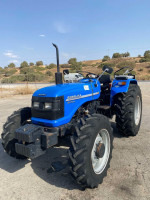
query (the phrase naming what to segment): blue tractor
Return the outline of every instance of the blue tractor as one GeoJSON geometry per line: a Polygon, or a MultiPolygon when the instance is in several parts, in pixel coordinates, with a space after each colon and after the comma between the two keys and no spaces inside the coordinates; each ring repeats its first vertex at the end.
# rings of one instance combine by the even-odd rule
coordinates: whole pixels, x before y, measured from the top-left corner
{"type": "Polygon", "coordinates": [[[142,111],[142,99],[140,89],[134,75],[131,74],[132,69],[129,67],[125,67],[120,69],[114,73],[114,79],[112,82],[109,75],[114,70],[107,66],[103,66],[103,72],[101,75],[97,75],[90,72],[86,72],[86,77],[76,83],[63,83],[62,78],[62,73],[60,73],[58,47],[54,44],[53,44],[56,49],[57,61],[57,72],[55,75],[56,85],[51,86],[40,89],[35,92],[32,97],[32,103],[31,107],[26,107],[16,111],[9,117],[3,127],[2,142],[4,149],[9,155],[19,159],[35,158],[45,153],[47,149],[56,145],[65,140],[69,137],[70,141],[67,145],[69,146],[69,163],[72,175],[76,181],[84,187],[94,188],[97,187],[99,183],[102,183],[103,179],[107,174],[107,171],[110,165],[110,161],[112,157],[113,141],[113,135],[111,125],[108,118],[112,118],[115,114],[116,118],[116,125],[119,133],[125,136],[136,136],[140,128],[142,111]],[[124,70],[124,74],[120,72],[124,70]]]}

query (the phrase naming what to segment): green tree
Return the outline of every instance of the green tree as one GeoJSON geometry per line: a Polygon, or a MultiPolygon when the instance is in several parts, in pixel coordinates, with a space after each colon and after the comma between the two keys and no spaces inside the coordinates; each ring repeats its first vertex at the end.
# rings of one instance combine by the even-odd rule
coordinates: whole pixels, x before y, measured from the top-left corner
{"type": "Polygon", "coordinates": [[[129,57],[130,55],[130,53],[129,52],[125,52],[124,55],[124,57],[129,57]]]}
{"type": "Polygon", "coordinates": [[[113,58],[120,58],[121,56],[121,54],[117,52],[118,53],[114,53],[112,57],[113,58]]]}
{"type": "Polygon", "coordinates": [[[138,61],[141,62],[150,62],[150,50],[147,50],[146,52],[145,50],[144,57],[145,58],[142,58],[138,61]]]}
{"type": "Polygon", "coordinates": [[[29,67],[28,63],[25,61],[24,61],[20,64],[20,68],[22,68],[29,67]]]}
{"type": "Polygon", "coordinates": [[[38,66],[43,65],[43,61],[37,61],[36,64],[38,66]]]}
{"type": "Polygon", "coordinates": [[[102,62],[104,62],[110,60],[110,57],[107,55],[105,55],[102,60],[102,62]]]}
{"type": "Polygon", "coordinates": [[[73,72],[82,70],[82,62],[77,62],[71,65],[71,71],[73,72]]]}
{"type": "Polygon", "coordinates": [[[34,66],[34,64],[35,63],[31,62],[30,61],[29,66],[34,66]]]}
{"type": "Polygon", "coordinates": [[[8,66],[8,68],[15,68],[15,64],[14,63],[10,63],[8,66]]]}
{"type": "Polygon", "coordinates": [[[68,64],[69,64],[73,65],[77,63],[77,59],[75,58],[71,58],[68,60],[68,64]]]}
{"type": "Polygon", "coordinates": [[[138,57],[140,58],[141,56],[139,53],[138,57]]]}
{"type": "Polygon", "coordinates": [[[58,67],[56,65],[56,64],[52,63],[50,64],[45,68],[50,69],[58,67]]]}
{"type": "Polygon", "coordinates": [[[145,51],[144,56],[144,58],[149,59],[150,59],[150,50],[146,50],[148,51],[145,51]]]}

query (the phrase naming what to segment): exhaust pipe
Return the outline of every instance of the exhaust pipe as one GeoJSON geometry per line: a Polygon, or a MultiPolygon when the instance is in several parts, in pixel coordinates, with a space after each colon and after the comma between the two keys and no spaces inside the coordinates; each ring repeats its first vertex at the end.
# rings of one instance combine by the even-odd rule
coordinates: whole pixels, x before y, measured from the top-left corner
{"type": "Polygon", "coordinates": [[[55,73],[55,81],[56,85],[61,84],[63,83],[62,78],[62,73],[60,72],[59,61],[59,51],[57,45],[52,43],[53,45],[56,49],[56,53],[57,65],[57,73],[55,73]]]}

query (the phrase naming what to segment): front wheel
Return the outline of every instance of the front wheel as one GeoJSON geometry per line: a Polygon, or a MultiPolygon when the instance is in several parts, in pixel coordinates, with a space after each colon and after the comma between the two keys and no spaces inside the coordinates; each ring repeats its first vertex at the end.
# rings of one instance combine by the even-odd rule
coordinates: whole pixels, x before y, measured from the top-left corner
{"type": "Polygon", "coordinates": [[[112,156],[113,140],[112,130],[110,124],[109,120],[104,116],[99,114],[94,114],[84,119],[82,118],[78,124],[74,127],[74,133],[71,137],[71,146],[69,151],[69,155],[71,168],[71,172],[76,181],[84,187],[95,188],[96,186],[97,188],[99,183],[102,183],[103,179],[107,174],[107,171],[110,165],[110,161],[112,156]]]}
{"type": "Polygon", "coordinates": [[[30,120],[31,116],[31,108],[27,107],[24,108],[22,108],[16,111],[10,116],[8,117],[7,121],[4,125],[3,128],[3,132],[1,136],[2,140],[2,144],[4,148],[4,149],[9,155],[18,159],[24,159],[27,157],[17,154],[15,150],[15,143],[18,141],[15,138],[15,133],[16,129],[17,129],[21,126],[29,122],[26,121],[30,120]]]}

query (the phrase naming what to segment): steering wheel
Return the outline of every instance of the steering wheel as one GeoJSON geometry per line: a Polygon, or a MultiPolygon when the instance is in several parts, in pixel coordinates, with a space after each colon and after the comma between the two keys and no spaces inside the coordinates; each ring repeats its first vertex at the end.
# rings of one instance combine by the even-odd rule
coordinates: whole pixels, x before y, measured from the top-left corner
{"type": "Polygon", "coordinates": [[[121,71],[121,70],[123,70],[123,69],[128,69],[123,73],[124,76],[125,74],[129,74],[129,72],[131,72],[134,69],[130,67],[129,66],[123,67],[116,71],[114,74],[115,76],[117,72],[121,71]],[[129,69],[129,70],[128,70],[129,69]]]}
{"type": "Polygon", "coordinates": [[[76,71],[79,73],[87,73],[86,76],[86,78],[94,78],[89,76],[91,75],[94,75],[96,79],[98,76],[98,75],[94,73],[85,71],[76,71]]]}
{"type": "Polygon", "coordinates": [[[87,73],[86,76],[86,78],[97,78],[99,76],[97,74],[91,73],[87,73]],[[96,77],[90,77],[90,75],[94,75],[96,77]]]}

